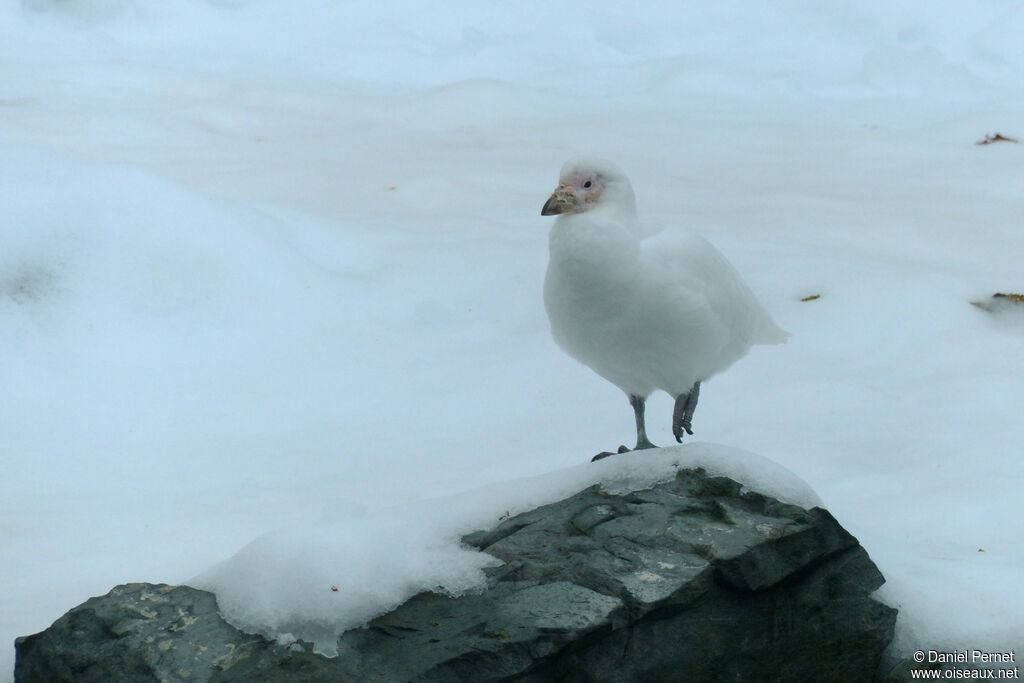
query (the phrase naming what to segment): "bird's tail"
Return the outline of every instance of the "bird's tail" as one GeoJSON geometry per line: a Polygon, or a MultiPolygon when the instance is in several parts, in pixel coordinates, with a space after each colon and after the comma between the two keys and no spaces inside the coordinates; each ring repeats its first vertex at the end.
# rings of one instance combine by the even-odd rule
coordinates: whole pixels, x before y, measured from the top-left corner
{"type": "Polygon", "coordinates": [[[764,345],[773,345],[785,343],[791,334],[780,327],[770,318],[765,316],[759,333],[754,343],[764,345]]]}

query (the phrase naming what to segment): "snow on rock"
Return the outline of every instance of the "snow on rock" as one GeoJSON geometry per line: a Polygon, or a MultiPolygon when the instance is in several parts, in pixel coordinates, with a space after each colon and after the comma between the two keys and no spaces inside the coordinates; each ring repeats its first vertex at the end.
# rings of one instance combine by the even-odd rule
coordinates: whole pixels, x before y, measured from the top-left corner
{"type": "MultiPolygon", "coordinates": [[[[307,682],[346,680],[506,680],[525,674],[535,680],[561,680],[567,676],[596,681],[646,681],[683,671],[691,681],[792,678],[802,680],[871,679],[893,635],[897,613],[872,596],[884,579],[861,546],[825,509],[804,510],[743,489],[739,483],[695,469],[679,469],[675,475],[640,491],[614,492],[600,485],[503,520],[495,528],[462,536],[462,542],[497,559],[477,588],[455,596],[427,590],[336,640],[326,637],[321,649],[337,648],[336,657],[319,657],[291,633],[265,640],[232,627],[219,615],[213,594],[190,587],[138,583],[120,586],[69,611],[44,632],[16,640],[17,674],[29,680],[75,681],[75,671],[87,670],[96,678],[116,678],[129,662],[159,678],[232,681],[274,680],[286,674],[307,682]],[[819,656],[793,658],[793,652],[814,652],[819,656]]],[[[340,611],[352,598],[348,591],[328,590],[325,584],[319,602],[340,611]]],[[[384,578],[411,548],[405,547],[385,559],[384,578]]],[[[391,545],[393,538],[363,540],[391,545]]],[[[645,480],[661,468],[646,467],[645,480]]]]}
{"type": "Polygon", "coordinates": [[[361,625],[425,590],[457,595],[484,584],[483,569],[497,562],[490,555],[461,546],[460,538],[470,532],[495,527],[500,520],[570,496],[596,483],[613,494],[644,489],[672,478],[679,468],[704,468],[709,474],[731,477],[752,490],[807,508],[821,504],[813,490],[789,470],[761,456],[721,445],[696,443],[633,454],[624,454],[530,478],[514,480],[444,498],[426,500],[373,513],[314,522],[265,534],[219,565],[187,582],[191,585],[216,593],[223,616],[236,627],[275,639],[293,637],[315,642],[322,653],[334,654],[335,641],[343,631],[361,625]]]}

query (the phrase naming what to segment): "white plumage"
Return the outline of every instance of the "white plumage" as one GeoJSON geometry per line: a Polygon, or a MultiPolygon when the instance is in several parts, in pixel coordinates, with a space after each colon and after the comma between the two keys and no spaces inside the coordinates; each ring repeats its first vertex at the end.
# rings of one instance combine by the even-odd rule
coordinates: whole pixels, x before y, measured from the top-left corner
{"type": "Polygon", "coordinates": [[[755,344],[777,344],[790,336],[774,323],[748,286],[722,254],[700,236],[669,231],[642,240],[637,220],[634,194],[628,179],[613,163],[579,158],[566,163],[561,172],[558,186],[542,210],[543,215],[559,214],[550,232],[550,260],[544,287],[544,299],[554,339],[567,353],[622,389],[629,396],[637,417],[637,448],[653,447],[646,437],[643,415],[645,399],[656,389],[665,390],[677,400],[672,429],[678,441],[688,431],[701,382],[729,367],[755,344]]]}

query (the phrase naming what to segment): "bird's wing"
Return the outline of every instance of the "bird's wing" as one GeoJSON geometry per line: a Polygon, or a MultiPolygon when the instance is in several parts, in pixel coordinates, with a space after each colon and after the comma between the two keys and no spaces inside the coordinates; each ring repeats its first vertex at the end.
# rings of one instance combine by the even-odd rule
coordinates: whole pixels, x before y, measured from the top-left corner
{"type": "Polygon", "coordinates": [[[724,344],[751,344],[780,343],[789,335],[777,327],[742,277],[722,253],[702,236],[681,231],[669,230],[646,239],[642,244],[642,260],[657,273],[656,277],[673,290],[672,296],[691,309],[699,309],[703,312],[705,324],[712,326],[719,332],[724,344]]]}

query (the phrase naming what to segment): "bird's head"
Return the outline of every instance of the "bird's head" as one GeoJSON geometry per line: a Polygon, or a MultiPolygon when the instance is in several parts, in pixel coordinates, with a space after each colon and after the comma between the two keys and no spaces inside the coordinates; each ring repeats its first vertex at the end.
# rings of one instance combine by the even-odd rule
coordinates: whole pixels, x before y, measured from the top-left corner
{"type": "Polygon", "coordinates": [[[541,215],[576,214],[600,208],[610,208],[631,215],[635,215],[635,198],[630,182],[623,172],[613,163],[599,159],[579,158],[567,161],[561,171],[558,185],[542,208],[541,215]]]}

